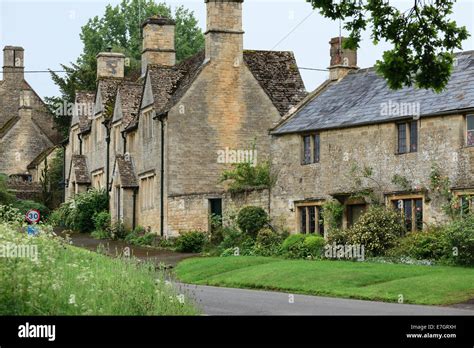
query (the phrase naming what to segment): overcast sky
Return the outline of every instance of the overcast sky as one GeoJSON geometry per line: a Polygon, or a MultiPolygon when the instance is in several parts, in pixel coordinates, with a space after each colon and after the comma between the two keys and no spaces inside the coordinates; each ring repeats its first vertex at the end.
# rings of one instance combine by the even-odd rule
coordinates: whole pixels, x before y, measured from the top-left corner
{"type": "MultiPolygon", "coordinates": [[[[0,0],[0,46],[11,45],[22,46],[25,50],[25,70],[44,70],[48,69],[59,70],[60,64],[75,61],[83,49],[79,36],[80,30],[90,17],[103,14],[106,4],[118,4],[119,0],[49,0],[0,0]]],[[[279,50],[290,50],[294,52],[299,66],[311,68],[327,68],[329,61],[329,39],[339,35],[339,24],[324,18],[312,9],[310,4],[303,0],[244,0],[244,22],[245,38],[244,45],[246,49],[279,50]],[[280,41],[290,33],[284,41],[280,41]]],[[[358,65],[363,68],[372,66],[390,46],[383,43],[373,47],[369,33],[365,33],[358,55],[358,65]]],[[[453,17],[459,25],[465,25],[474,36],[474,0],[459,0],[455,6],[453,17]]],[[[39,74],[29,73],[26,78],[41,97],[58,95],[58,90],[47,73],[39,74]]],[[[204,30],[206,18],[204,0],[166,0],[172,7],[183,5],[194,11],[200,25],[204,30]]],[[[300,70],[307,89],[312,90],[325,80],[329,73],[300,70]]],[[[413,0],[390,1],[400,8],[410,8],[413,0]]],[[[463,50],[474,50],[474,38],[472,37],[463,43],[463,50]]]]}

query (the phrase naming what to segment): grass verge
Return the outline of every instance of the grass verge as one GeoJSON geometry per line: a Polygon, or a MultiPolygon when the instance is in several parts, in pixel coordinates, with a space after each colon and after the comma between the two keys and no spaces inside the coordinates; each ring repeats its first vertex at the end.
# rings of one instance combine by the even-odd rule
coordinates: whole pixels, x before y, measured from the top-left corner
{"type": "Polygon", "coordinates": [[[262,257],[240,257],[193,258],[182,261],[175,270],[180,281],[193,284],[286,291],[296,293],[392,302],[398,302],[402,295],[403,303],[437,305],[447,305],[466,301],[474,297],[474,268],[439,266],[425,266],[342,261],[320,261],[290,260],[262,257]]]}
{"type": "Polygon", "coordinates": [[[184,298],[176,293],[170,283],[164,281],[163,272],[157,272],[153,264],[144,264],[132,259],[116,259],[68,245],[64,240],[44,231],[38,237],[29,237],[10,225],[0,224],[0,251],[3,251],[4,257],[0,257],[0,315],[195,315],[198,311],[184,298]],[[20,252],[28,257],[19,257],[20,252]],[[16,250],[16,256],[11,255],[16,250]]]}

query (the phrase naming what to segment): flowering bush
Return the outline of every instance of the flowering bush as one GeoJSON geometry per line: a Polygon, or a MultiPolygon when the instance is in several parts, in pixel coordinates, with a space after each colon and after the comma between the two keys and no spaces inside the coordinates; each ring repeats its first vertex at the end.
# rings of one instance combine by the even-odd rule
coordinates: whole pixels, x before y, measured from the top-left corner
{"type": "Polygon", "coordinates": [[[371,206],[366,213],[362,215],[355,225],[347,231],[350,244],[356,244],[363,245],[369,256],[376,256],[383,255],[385,251],[395,246],[397,239],[401,237],[405,230],[400,217],[399,213],[394,210],[381,206],[371,206]]]}
{"type": "Polygon", "coordinates": [[[19,209],[15,208],[11,205],[0,205],[0,223],[10,223],[21,224],[25,220],[24,216],[20,211],[19,209]]]}

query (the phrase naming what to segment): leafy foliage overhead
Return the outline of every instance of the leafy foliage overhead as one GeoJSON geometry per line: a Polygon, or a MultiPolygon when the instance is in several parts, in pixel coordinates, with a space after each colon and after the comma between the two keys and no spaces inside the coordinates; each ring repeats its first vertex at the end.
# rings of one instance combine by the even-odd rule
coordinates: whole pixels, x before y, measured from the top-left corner
{"type": "Polygon", "coordinates": [[[351,49],[357,49],[361,40],[361,33],[371,24],[371,36],[375,45],[382,39],[393,45],[393,49],[384,52],[382,60],[377,61],[376,66],[377,72],[385,78],[390,88],[397,89],[415,84],[418,88],[432,89],[438,93],[445,88],[451,74],[454,57],[453,53],[454,49],[462,49],[462,42],[470,36],[465,26],[458,26],[456,22],[450,18],[455,0],[410,0],[413,6],[405,11],[400,10],[385,0],[307,0],[327,18],[344,21],[344,28],[350,32],[348,39],[344,43],[344,48],[351,49]]]}

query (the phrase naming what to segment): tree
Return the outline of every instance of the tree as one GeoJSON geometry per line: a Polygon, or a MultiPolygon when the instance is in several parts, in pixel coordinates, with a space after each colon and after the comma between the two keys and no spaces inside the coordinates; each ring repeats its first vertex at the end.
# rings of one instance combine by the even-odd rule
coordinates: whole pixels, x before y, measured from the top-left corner
{"type": "MultiPolygon", "coordinates": [[[[174,19],[176,23],[176,53],[178,63],[203,49],[204,45],[204,37],[193,12],[181,6],[177,7],[173,14],[170,6],[163,3],[156,3],[152,0],[122,0],[121,4],[115,6],[107,5],[103,16],[91,18],[82,28],[80,37],[84,45],[83,52],[75,63],[61,65],[65,73],[64,77],[51,71],[52,79],[59,88],[61,93],[61,98],[56,97],[46,98],[47,104],[54,107],[59,102],[73,103],[76,90],[90,91],[96,89],[96,57],[99,52],[106,51],[110,48],[115,52],[120,52],[130,59],[130,65],[126,67],[125,74],[129,76],[138,75],[140,70],[141,50],[142,46],[141,25],[146,18],[153,16],[163,16],[174,19]]],[[[56,117],[56,121],[61,130],[67,132],[71,118],[56,117]]]]}
{"type": "Polygon", "coordinates": [[[449,19],[455,0],[412,0],[413,6],[403,13],[385,0],[306,0],[311,3],[314,9],[319,9],[322,15],[333,20],[340,20],[345,22],[344,29],[350,31],[349,39],[344,42],[344,49],[357,49],[361,40],[361,33],[370,23],[372,27],[372,38],[375,45],[381,40],[385,40],[393,45],[393,49],[384,52],[382,60],[378,60],[375,65],[377,72],[385,78],[390,88],[397,89],[414,85],[420,88],[431,89],[440,93],[446,86],[450,77],[454,60],[453,49],[462,49],[462,42],[470,36],[465,26],[459,27],[454,20],[449,19]]]}

